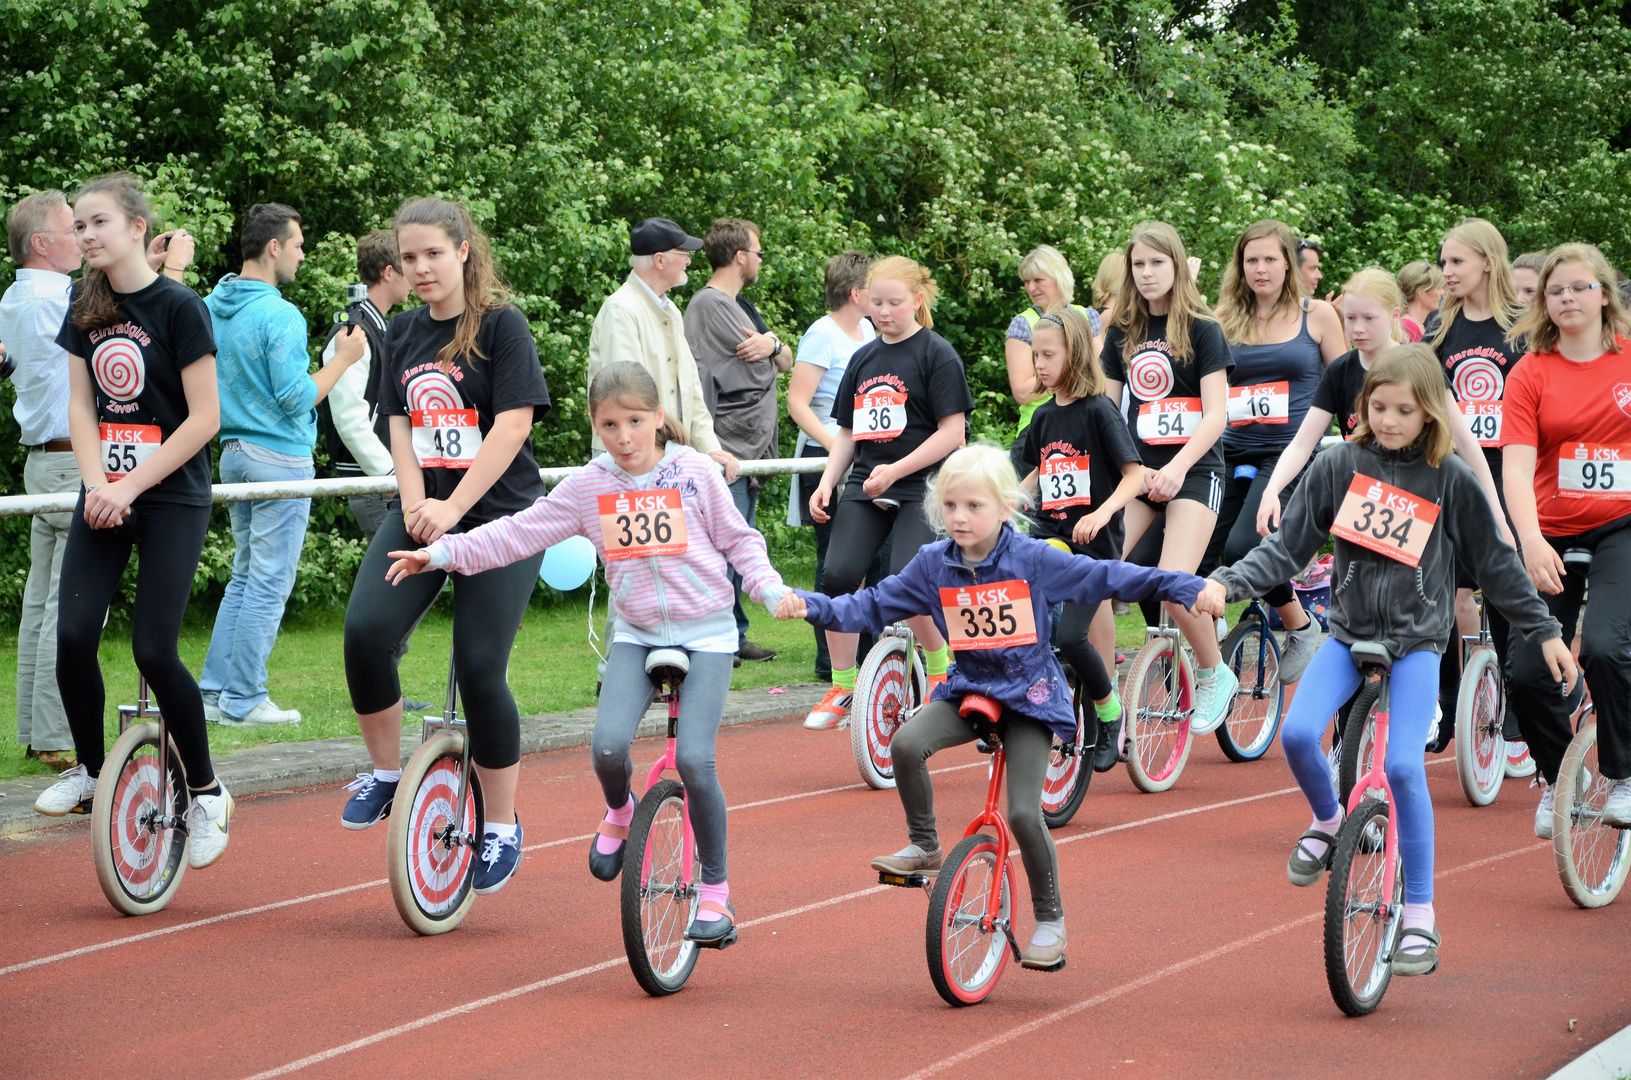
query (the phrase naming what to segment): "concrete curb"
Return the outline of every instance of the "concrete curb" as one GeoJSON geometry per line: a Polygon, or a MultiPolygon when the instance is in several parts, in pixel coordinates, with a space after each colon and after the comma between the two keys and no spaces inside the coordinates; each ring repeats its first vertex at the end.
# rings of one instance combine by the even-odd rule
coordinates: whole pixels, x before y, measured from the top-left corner
{"type": "MultiPolygon", "coordinates": [[[[233,795],[245,795],[333,784],[349,780],[373,767],[359,735],[307,742],[276,743],[226,752],[215,756],[216,771],[233,795]]],[[[783,694],[762,689],[729,692],[721,725],[734,725],[806,714],[823,697],[827,684],[798,684],[786,686],[783,694]]],[[[54,781],[51,777],[28,776],[0,782],[0,839],[51,828],[86,824],[88,817],[50,818],[33,812],[33,800],[54,781]]],[[[523,755],[588,745],[595,721],[594,707],[570,712],[521,717],[521,743],[523,755]]],[[[661,735],[666,728],[666,710],[655,704],[640,724],[638,736],[661,735]]],[[[417,725],[405,723],[402,743],[404,762],[422,740],[417,725]]]]}
{"type": "Polygon", "coordinates": [[[1599,1043],[1575,1060],[1550,1076],[1549,1080],[1618,1080],[1631,1075],[1631,1027],[1627,1027],[1599,1043]]]}

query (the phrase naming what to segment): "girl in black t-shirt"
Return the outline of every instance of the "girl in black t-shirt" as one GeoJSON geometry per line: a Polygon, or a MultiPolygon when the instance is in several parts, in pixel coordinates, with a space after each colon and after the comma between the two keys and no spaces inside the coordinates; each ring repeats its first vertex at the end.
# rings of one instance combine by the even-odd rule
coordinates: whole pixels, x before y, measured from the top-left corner
{"type": "MultiPolygon", "coordinates": [[[[1096,355],[1091,325],[1078,311],[1061,303],[1039,318],[1032,336],[1038,390],[1052,396],[1036,409],[1020,441],[1019,456],[1028,471],[1022,484],[1038,501],[1032,536],[1066,543],[1076,553],[1099,559],[1120,560],[1123,508],[1144,490],[1143,466],[1116,404],[1105,395],[1106,381],[1096,355]]],[[[1121,707],[1107,669],[1114,669],[1115,625],[1108,605],[1102,602],[1090,608],[1066,602],[1060,614],[1057,637],[1061,653],[1096,706],[1099,719],[1093,767],[1106,772],[1118,762],[1121,707]]]]}
{"type": "MultiPolygon", "coordinates": [[[[389,326],[389,367],[382,373],[380,413],[390,418],[391,446],[400,495],[369,546],[348,605],[345,628],[345,662],[349,692],[376,769],[359,777],[341,819],[347,829],[365,829],[389,813],[400,777],[402,702],[395,662],[419,621],[440,593],[447,572],[427,570],[393,587],[385,582],[393,551],[416,548],[525,508],[546,492],[528,442],[533,424],[550,409],[549,393],[526,318],[510,304],[492,262],[488,242],[463,206],[440,199],[419,197],[402,204],[394,223],[405,273],[424,305],[396,317],[389,326]]],[[[487,823],[472,886],[478,894],[498,891],[520,863],[521,828],[514,807],[520,750],[518,709],[506,683],[509,656],[543,559],[541,552],[513,564],[473,575],[454,574],[453,654],[458,688],[465,702],[472,757],[482,781],[487,823]]]]}
{"type": "Polygon", "coordinates": [[[180,630],[212,510],[208,443],[219,427],[213,331],[209,311],[194,292],[148,267],[144,239],[152,215],[137,178],[125,173],[94,178],[76,193],[75,231],[88,265],[57,340],[70,355],[69,423],[73,448],[84,486],[70,529],[60,580],[57,640],[59,689],[80,763],[38,798],[36,809],[51,815],[88,812],[105,756],[103,727],[106,698],[97,655],[105,617],[134,548],[140,555],[131,639],[135,662],[161,704],[194,795],[184,817],[190,840],[189,865],[197,869],[215,863],[226,848],[233,801],[212,771],[201,692],[177,650],[180,630]]]}
{"type": "MultiPolygon", "coordinates": [[[[832,415],[839,428],[821,479],[808,504],[815,522],[834,522],[820,590],[831,597],[855,592],[885,541],[891,540],[890,574],[896,573],[936,536],[923,513],[925,482],[932,470],[965,440],[965,419],[973,404],[961,359],[951,345],[932,331],[931,306],[939,290],[928,271],[909,258],[894,255],[874,263],[868,275],[870,314],[879,336],[854,354],[836,392],[832,415]],[[841,483],[844,492],[835,510],[829,504],[841,483]]],[[[857,675],[857,634],[827,632],[834,684],[804,724],[814,730],[836,728],[848,713],[857,675]]],[[[910,622],[924,648],[931,691],[945,681],[950,651],[933,621],[924,616],[910,622]]]]}
{"type": "MultiPolygon", "coordinates": [[[[1119,400],[1124,383],[1131,392],[1130,426],[1146,471],[1147,492],[1127,507],[1124,552],[1132,552],[1163,507],[1166,519],[1159,568],[1194,572],[1199,566],[1215,526],[1222,493],[1222,456],[1218,441],[1225,428],[1230,354],[1222,328],[1208,310],[1191,275],[1183,242],[1169,224],[1151,221],[1136,227],[1125,249],[1126,275],[1106,337],[1102,359],[1111,399],[1119,400]]],[[[1201,735],[1215,729],[1225,716],[1238,679],[1223,664],[1213,621],[1168,603],[1167,609],[1193,648],[1199,668],[1191,731],[1201,735]]]]}

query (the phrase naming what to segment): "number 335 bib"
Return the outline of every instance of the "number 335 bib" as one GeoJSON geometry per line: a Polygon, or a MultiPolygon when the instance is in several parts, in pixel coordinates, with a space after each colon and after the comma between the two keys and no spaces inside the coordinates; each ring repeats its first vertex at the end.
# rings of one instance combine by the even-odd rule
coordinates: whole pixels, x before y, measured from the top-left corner
{"type": "Polygon", "coordinates": [[[1356,472],[1331,528],[1331,534],[1344,539],[1412,567],[1418,567],[1441,510],[1437,505],[1407,491],[1356,472]]]}
{"type": "Polygon", "coordinates": [[[1038,640],[1029,584],[1018,579],[960,588],[943,588],[939,590],[950,647],[955,651],[1003,648],[1034,643],[1038,640]]]}

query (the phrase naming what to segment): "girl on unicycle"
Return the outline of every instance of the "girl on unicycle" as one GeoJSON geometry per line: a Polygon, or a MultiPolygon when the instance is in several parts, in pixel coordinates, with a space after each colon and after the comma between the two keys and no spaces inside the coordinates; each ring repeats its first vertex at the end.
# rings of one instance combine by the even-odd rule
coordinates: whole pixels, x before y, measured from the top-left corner
{"type": "MultiPolygon", "coordinates": [[[[529,444],[532,425],[550,410],[550,397],[526,316],[508,302],[485,238],[462,205],[435,198],[417,198],[402,204],[394,224],[404,269],[423,305],[395,317],[388,328],[388,364],[382,375],[379,411],[390,418],[392,453],[400,494],[367,550],[347,607],[344,642],[347,683],[375,771],[360,776],[341,815],[344,828],[364,830],[390,813],[401,774],[402,697],[396,664],[414,629],[437,598],[448,575],[439,568],[398,589],[386,584],[391,551],[465,532],[526,507],[545,491],[529,444]]],[[[473,891],[483,895],[501,889],[520,864],[522,831],[514,806],[520,755],[519,711],[507,684],[508,659],[543,559],[541,553],[510,567],[453,571],[453,654],[458,690],[465,701],[471,754],[485,800],[485,828],[473,875],[473,891]]]]}
{"type": "MultiPolygon", "coordinates": [[[[1106,382],[1094,345],[1091,323],[1076,309],[1059,303],[1036,321],[1031,340],[1038,391],[1052,396],[1036,407],[1015,451],[1028,472],[1021,484],[1032,498],[1040,497],[1032,534],[1041,539],[1055,537],[1070,545],[1075,553],[1102,560],[1120,560],[1123,535],[1122,508],[1144,491],[1144,470],[1116,401],[1105,395],[1106,382]]],[[[1099,723],[1093,762],[1095,771],[1106,772],[1118,762],[1123,707],[1108,671],[1114,667],[1115,627],[1108,605],[1087,606],[1065,603],[1060,617],[1058,633],[1060,652],[1095,705],[1099,723]]]]}
{"type": "Polygon", "coordinates": [[[1226,601],[1243,600],[1300,570],[1331,535],[1335,538],[1334,591],[1328,617],[1330,635],[1316,652],[1287,716],[1281,738],[1288,761],[1315,817],[1290,854],[1287,873],[1293,885],[1313,886],[1328,869],[1343,814],[1319,740],[1332,715],[1356,690],[1361,679],[1349,652],[1355,642],[1379,642],[1393,655],[1390,727],[1385,772],[1397,803],[1405,901],[1394,974],[1428,974],[1437,968],[1439,940],[1433,909],[1433,820],[1424,767],[1424,744],[1433,717],[1440,655],[1454,619],[1455,557],[1469,560],[1490,602],[1500,606],[1543,656],[1553,678],[1575,682],[1574,666],[1556,620],[1545,609],[1511,547],[1502,542],[1486,498],[1467,464],[1451,455],[1452,439],[1439,365],[1430,348],[1420,344],[1395,346],[1377,359],[1368,372],[1356,406],[1359,418],[1352,439],[1317,456],[1287,508],[1280,528],[1232,566],[1213,571],[1196,609],[1220,614],[1226,601]]]}
{"type": "MultiPolygon", "coordinates": [[[[838,426],[825,469],[808,505],[815,521],[833,523],[820,589],[834,596],[857,590],[885,541],[892,539],[889,571],[896,574],[934,535],[925,515],[925,485],[929,472],[965,440],[965,417],[973,405],[961,359],[951,345],[932,330],[931,307],[939,291],[928,270],[905,256],[892,256],[875,262],[868,275],[869,312],[879,336],[855,352],[836,393],[832,414],[838,426]],[[844,493],[836,508],[831,508],[833,493],[842,484],[844,493]]],[[[857,676],[857,634],[828,631],[833,685],[804,722],[807,729],[836,728],[849,713],[857,676]]],[[[910,628],[924,649],[926,673],[931,687],[945,680],[949,659],[946,644],[931,619],[917,618],[910,628]]]]}
{"type": "Polygon", "coordinates": [[[665,419],[654,380],[639,363],[617,362],[599,371],[588,389],[591,423],[607,450],[526,509],[463,534],[449,534],[419,551],[396,551],[388,579],[397,584],[425,569],[475,575],[523,561],[531,562],[547,548],[577,534],[590,538],[603,562],[616,611],[591,748],[592,759],[607,805],[589,854],[590,872],[599,880],[614,881],[622,871],[629,824],[635,814],[630,749],[638,724],[657,691],[645,671],[646,654],[657,648],[683,648],[691,655],[678,715],[677,758],[701,864],[700,904],[687,938],[702,944],[719,940],[734,928],[726,869],[726,804],[715,770],[715,744],[738,642],[726,561],[742,575],[744,591],[771,609],[788,591],[767,558],[764,539],[739,514],[715,462],[685,445],[676,425],[665,419]]]}
{"type": "Polygon", "coordinates": [[[1039,806],[1054,735],[1074,740],[1076,723],[1069,687],[1044,633],[1053,603],[1063,601],[1092,609],[1109,597],[1162,599],[1189,608],[1203,584],[1197,576],[1072,555],[1015,531],[1011,518],[1028,501],[1006,453],[984,444],[956,450],[929,483],[925,508],[935,530],[950,537],[922,547],[902,570],[873,587],[840,597],[797,591],[778,605],[777,618],[805,618],[816,626],[853,633],[912,617],[931,618],[958,656],[947,681],[896,734],[892,745],[896,780],[907,818],[909,843],[902,851],[873,859],[872,868],[888,873],[933,875],[943,864],[927,761],[937,751],[974,741],[979,732],[957,707],[965,694],[976,693],[995,699],[1004,707],[998,731],[1008,756],[1008,822],[1022,854],[1037,924],[1021,961],[1028,967],[1053,971],[1060,966],[1066,946],[1056,852],[1039,806]]]}

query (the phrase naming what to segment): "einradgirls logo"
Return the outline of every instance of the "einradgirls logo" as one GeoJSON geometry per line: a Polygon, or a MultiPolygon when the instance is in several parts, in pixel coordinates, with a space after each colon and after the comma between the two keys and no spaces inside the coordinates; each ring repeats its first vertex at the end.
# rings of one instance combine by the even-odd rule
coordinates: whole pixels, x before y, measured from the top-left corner
{"type": "Polygon", "coordinates": [[[102,393],[117,402],[131,402],[140,396],[145,386],[145,363],[141,345],[130,336],[111,336],[104,339],[95,348],[90,359],[93,375],[102,393]]]}
{"type": "Polygon", "coordinates": [[[901,393],[907,393],[907,387],[903,380],[892,373],[885,373],[869,377],[858,386],[858,393],[866,393],[881,385],[886,385],[901,393]]]}
{"type": "Polygon", "coordinates": [[[1043,460],[1059,457],[1068,458],[1081,456],[1082,452],[1066,440],[1055,440],[1043,446],[1040,453],[1043,460]]]}
{"type": "Polygon", "coordinates": [[[1149,342],[1142,346],[1128,366],[1129,382],[1133,395],[1144,401],[1158,400],[1170,396],[1174,383],[1171,361],[1164,351],[1166,342],[1149,342]]]}
{"type": "Polygon", "coordinates": [[[1454,373],[1453,380],[1455,396],[1460,401],[1493,401],[1502,399],[1504,387],[1504,355],[1493,349],[1478,347],[1452,357],[1446,364],[1454,373]]]}
{"type": "Polygon", "coordinates": [[[464,410],[466,406],[452,379],[435,365],[431,365],[426,369],[417,369],[419,374],[408,374],[408,407],[410,411],[447,411],[464,410]]]}

